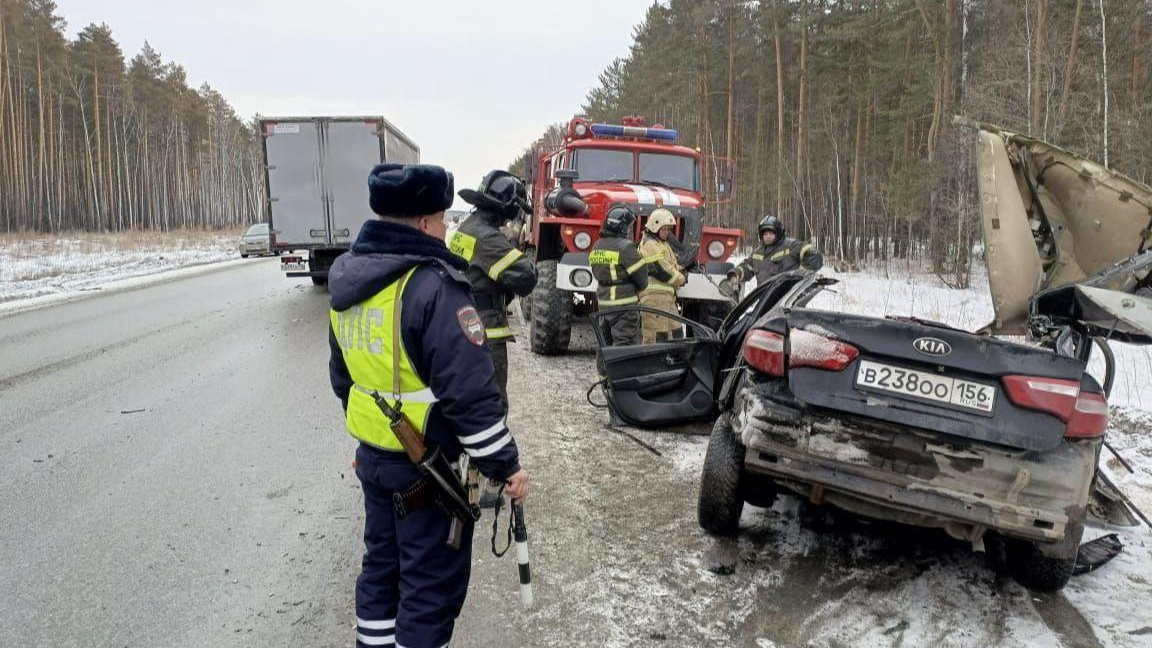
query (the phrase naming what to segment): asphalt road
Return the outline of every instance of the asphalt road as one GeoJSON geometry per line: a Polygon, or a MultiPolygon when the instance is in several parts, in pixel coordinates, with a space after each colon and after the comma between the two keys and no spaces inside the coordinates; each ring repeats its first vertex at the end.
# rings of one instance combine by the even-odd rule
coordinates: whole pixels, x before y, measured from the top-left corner
{"type": "Polygon", "coordinates": [[[0,646],[249,646],[336,645],[334,629],[350,627],[351,575],[358,557],[359,493],[350,465],[353,443],[341,429],[340,409],[327,384],[326,293],[282,277],[274,260],[263,260],[191,278],[0,318],[0,621],[0,646]]]}
{"type": "MultiPolygon", "coordinates": [[[[354,449],[327,381],[326,291],[281,276],[274,260],[259,260],[189,278],[0,318],[0,646],[171,647],[352,646],[353,592],[361,551],[362,500],[351,466],[354,449]]],[[[596,370],[587,329],[576,330],[571,354],[553,359],[531,355],[525,342],[511,345],[511,424],[534,482],[527,508],[538,601],[532,611],[519,608],[514,558],[495,559],[489,551],[492,517],[487,513],[476,530],[472,589],[459,622],[453,648],[606,646],[616,648],[915,646],[1140,646],[1152,633],[1151,584],[1136,561],[1147,562],[1147,545],[1125,556],[1127,581],[1102,571],[1083,577],[1101,588],[1079,608],[1062,595],[1035,596],[989,571],[967,547],[936,532],[828,520],[787,499],[768,510],[747,507],[739,540],[716,544],[695,525],[696,488],[706,440],[698,427],[665,432],[608,429],[605,414],[584,400],[596,370]],[[721,564],[736,570],[731,576],[716,575],[708,568],[721,564]]]]}

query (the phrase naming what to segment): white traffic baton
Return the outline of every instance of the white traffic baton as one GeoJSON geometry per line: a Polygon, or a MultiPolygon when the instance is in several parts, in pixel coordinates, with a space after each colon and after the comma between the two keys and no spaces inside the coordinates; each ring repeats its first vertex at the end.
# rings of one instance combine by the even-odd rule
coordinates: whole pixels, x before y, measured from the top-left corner
{"type": "Polygon", "coordinates": [[[501,486],[493,513],[493,522],[491,542],[491,549],[494,556],[501,559],[511,548],[514,540],[516,545],[516,555],[518,567],[521,599],[524,606],[529,608],[534,602],[534,596],[532,587],[527,528],[524,519],[523,505],[509,501],[511,511],[507,533],[507,542],[502,550],[497,548],[497,542],[500,511],[504,502],[503,486],[501,486]]]}
{"type": "Polygon", "coordinates": [[[524,517],[523,506],[515,502],[512,506],[513,518],[513,535],[516,543],[521,599],[524,607],[530,607],[534,604],[528,543],[528,537],[524,517]]]}

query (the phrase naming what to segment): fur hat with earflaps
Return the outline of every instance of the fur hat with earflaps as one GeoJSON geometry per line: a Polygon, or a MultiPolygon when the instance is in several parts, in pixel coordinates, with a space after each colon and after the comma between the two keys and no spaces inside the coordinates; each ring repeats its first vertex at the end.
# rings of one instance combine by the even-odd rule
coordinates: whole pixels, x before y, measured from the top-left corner
{"type": "Polygon", "coordinates": [[[368,180],[370,206],[375,215],[401,217],[413,217],[439,213],[448,209],[454,201],[454,180],[452,174],[441,167],[433,165],[384,163],[373,167],[368,180]]]}

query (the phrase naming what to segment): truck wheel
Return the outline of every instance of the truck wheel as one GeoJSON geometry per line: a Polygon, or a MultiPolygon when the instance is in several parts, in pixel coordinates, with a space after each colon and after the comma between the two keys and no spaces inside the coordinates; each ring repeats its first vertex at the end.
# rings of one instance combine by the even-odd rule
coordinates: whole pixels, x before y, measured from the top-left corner
{"type": "Polygon", "coordinates": [[[542,261],[537,264],[538,282],[531,296],[531,305],[529,309],[531,314],[530,325],[531,348],[534,353],[545,355],[558,355],[566,352],[570,343],[572,303],[568,293],[557,288],[557,260],[542,261]]]}
{"type": "Polygon", "coordinates": [[[322,286],[327,285],[328,281],[327,277],[312,276],[311,279],[313,284],[317,286],[322,286]]]}
{"type": "Polygon", "coordinates": [[[719,536],[734,536],[738,531],[740,517],[744,503],[741,490],[745,449],[734,434],[726,412],[717,419],[710,437],[701,478],[698,506],[698,523],[708,533],[719,536]]]}
{"type": "Polygon", "coordinates": [[[1014,580],[1029,589],[1048,592],[1059,591],[1068,583],[1076,563],[1076,553],[1083,531],[1082,525],[1068,531],[1070,538],[1065,542],[1071,542],[1073,547],[1072,554],[1069,558],[1055,558],[1044,555],[1035,543],[1008,538],[1006,550],[1007,567],[1014,580]]]}
{"type": "Polygon", "coordinates": [[[522,321],[527,324],[531,322],[532,312],[531,308],[532,304],[531,303],[532,295],[530,294],[519,297],[520,309],[522,321]]]}

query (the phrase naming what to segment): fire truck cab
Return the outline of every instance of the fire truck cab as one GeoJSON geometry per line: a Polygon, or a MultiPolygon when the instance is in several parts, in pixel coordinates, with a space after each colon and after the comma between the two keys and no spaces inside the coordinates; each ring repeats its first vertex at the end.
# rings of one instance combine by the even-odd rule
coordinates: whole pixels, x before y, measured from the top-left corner
{"type": "Polygon", "coordinates": [[[684,316],[701,321],[708,313],[725,312],[730,301],[718,289],[732,265],[727,262],[742,238],[742,230],[706,227],[700,151],[677,144],[678,132],[659,125],[648,127],[644,118],[624,118],[621,124],[597,124],[578,116],[571,121],[561,146],[551,151],[534,153],[529,160],[534,212],[524,237],[526,247],[533,251],[539,275],[537,289],[522,305],[531,333],[532,351],[542,354],[563,354],[568,348],[572,318],[596,311],[596,283],[587,260],[609,209],[625,204],[638,214],[633,240],[639,242],[647,216],[660,206],[672,211],[677,221],[673,244],[682,267],[689,268],[686,284],[677,293],[684,316]]]}

